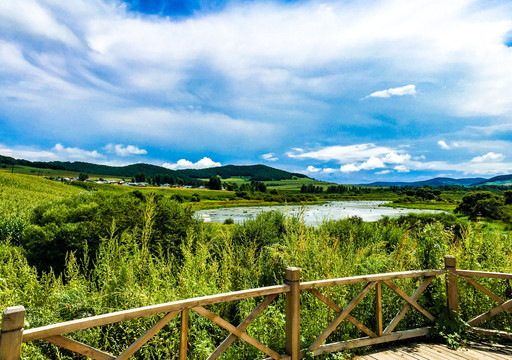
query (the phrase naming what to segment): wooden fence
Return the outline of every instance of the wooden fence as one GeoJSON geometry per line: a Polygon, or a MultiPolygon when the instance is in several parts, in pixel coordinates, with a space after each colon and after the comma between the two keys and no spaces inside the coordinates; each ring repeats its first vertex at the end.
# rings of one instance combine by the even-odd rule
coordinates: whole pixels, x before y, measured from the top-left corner
{"type": "Polygon", "coordinates": [[[174,318],[181,313],[179,360],[187,359],[189,316],[191,310],[203,316],[229,332],[230,334],[207,359],[215,360],[238,338],[252,345],[271,359],[285,359],[298,360],[307,352],[315,356],[324,353],[330,353],[348,349],[410,338],[426,336],[431,332],[431,326],[401,331],[394,331],[398,324],[412,307],[432,323],[436,320],[431,313],[418,304],[417,300],[436,277],[445,275],[448,308],[454,312],[458,312],[458,301],[457,278],[463,279],[497,303],[496,307],[468,321],[476,331],[489,335],[510,335],[500,331],[477,328],[475,326],[512,307],[512,299],[505,300],[498,296],[474,279],[480,277],[487,278],[512,279],[512,274],[462,270],[456,269],[455,257],[445,256],[445,269],[398,272],[304,282],[300,282],[300,270],[296,268],[286,268],[286,284],[182,300],[80,319],[23,330],[25,311],[22,305],[5,309],[3,313],[0,343],[0,360],[19,360],[22,343],[38,340],[44,340],[71,351],[98,360],[120,360],[127,359],[134,354],[160,330],[174,318]],[[116,356],[63,336],[64,334],[90,328],[148,316],[156,314],[165,314],[148,331],[134,342],[124,351],[116,356]],[[286,297],[286,339],[285,354],[279,354],[245,332],[250,323],[281,294],[286,297]],[[338,314],[320,335],[305,349],[300,348],[300,294],[306,290],[338,314]],[[236,327],[204,307],[207,305],[215,304],[263,296],[266,298],[236,327]],[[323,288],[355,284],[365,284],[362,290],[342,308],[319,290],[323,288]],[[404,300],[404,305],[386,327],[383,323],[383,315],[382,292],[383,284],[404,300]],[[367,326],[358,321],[351,312],[372,289],[374,289],[376,318],[374,323],[367,326]],[[340,342],[323,344],[343,320],[350,322],[367,336],[340,342]],[[422,278],[421,285],[409,296],[392,281],[392,280],[422,278]],[[369,326],[377,330],[372,331],[369,326]]]}

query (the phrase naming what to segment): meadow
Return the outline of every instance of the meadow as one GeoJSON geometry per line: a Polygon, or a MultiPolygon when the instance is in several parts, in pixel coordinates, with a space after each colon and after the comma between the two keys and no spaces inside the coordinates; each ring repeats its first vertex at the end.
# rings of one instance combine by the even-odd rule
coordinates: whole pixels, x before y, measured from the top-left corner
{"type": "MultiPolygon", "coordinates": [[[[0,241],[0,308],[21,304],[27,308],[26,328],[136,307],[193,297],[284,283],[284,271],[287,266],[300,266],[303,281],[376,273],[443,267],[443,256],[449,253],[457,257],[459,267],[467,269],[512,272],[512,241],[510,233],[491,223],[475,223],[449,214],[408,216],[368,223],[356,218],[325,222],[315,228],[306,226],[300,217],[287,217],[278,212],[264,213],[242,224],[227,225],[197,222],[189,207],[174,200],[165,193],[146,189],[142,191],[86,191],[80,188],[24,175],[0,174],[2,195],[1,215],[3,219],[19,218],[24,221],[17,230],[4,227],[0,241]]],[[[113,353],[119,353],[153,324],[155,316],[78,332],[72,335],[77,340],[113,353]]],[[[248,333],[273,348],[284,351],[284,299],[279,297],[249,328],[248,333]]],[[[189,359],[205,359],[227,334],[192,311],[189,339],[189,359]]],[[[173,358],[177,356],[179,341],[179,320],[174,320],[165,327],[136,355],[137,359],[173,358]]],[[[323,329],[333,314],[322,304],[305,294],[302,299],[301,342],[308,345],[323,329]]],[[[462,317],[468,318],[491,308],[492,304],[467,284],[460,283],[462,317]]],[[[35,342],[23,345],[23,359],[77,359],[73,355],[45,342],[35,342]]],[[[247,315],[261,298],[208,306],[214,312],[236,324],[247,315]]],[[[437,315],[446,313],[444,281],[433,283],[434,290],[421,299],[421,304],[437,315]]],[[[237,340],[224,355],[223,359],[250,359],[262,357],[256,349],[237,340]]],[[[384,320],[388,323],[404,303],[392,291],[384,291],[384,320]]],[[[328,295],[340,304],[345,304],[361,289],[358,285],[331,289],[328,295]]],[[[369,297],[352,314],[366,324],[372,324],[374,304],[369,297]]],[[[343,324],[329,337],[332,341],[356,337],[359,331],[350,324],[343,324]]],[[[512,328],[512,315],[504,313],[484,325],[506,330],[512,328]]],[[[509,282],[488,279],[484,284],[503,297],[510,292],[509,282]]],[[[428,324],[426,319],[411,311],[400,325],[400,329],[428,324]]],[[[399,285],[409,294],[418,286],[417,280],[403,280],[399,285]]],[[[340,360],[340,353],[322,357],[340,360]]]]}

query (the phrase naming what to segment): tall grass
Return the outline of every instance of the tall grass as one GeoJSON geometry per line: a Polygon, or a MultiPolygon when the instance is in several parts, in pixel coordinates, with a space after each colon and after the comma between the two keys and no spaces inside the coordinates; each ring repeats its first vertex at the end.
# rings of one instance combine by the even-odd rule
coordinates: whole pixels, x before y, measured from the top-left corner
{"type": "MultiPolygon", "coordinates": [[[[358,218],[325,222],[316,228],[306,226],[301,217],[287,217],[277,212],[265,213],[242,224],[231,225],[190,223],[181,241],[174,243],[177,248],[161,245],[160,237],[165,237],[166,231],[158,219],[163,203],[148,195],[142,203],[132,199],[123,203],[137,205],[137,226],[129,227],[121,226],[126,219],[122,216],[112,217],[94,252],[86,246],[80,254],[68,251],[63,272],[38,271],[27,262],[24,249],[7,240],[0,242],[0,308],[23,304],[27,309],[26,329],[72,319],[187,298],[284,283],[284,274],[287,266],[301,267],[301,281],[376,273],[443,267],[444,254],[456,255],[460,268],[512,272],[512,245],[509,233],[490,227],[460,222],[454,217],[411,216],[368,223],[358,218]]],[[[70,336],[89,345],[117,354],[121,352],[157,320],[158,315],[76,332],[70,336]]],[[[280,296],[249,326],[248,333],[275,350],[283,352],[285,327],[284,297],[280,296]]],[[[204,359],[227,336],[226,332],[192,311],[190,320],[189,359],[204,359]]],[[[301,296],[301,347],[307,347],[336,315],[310,294],[304,292],[301,296]]],[[[137,353],[136,359],[176,358],[179,345],[179,317],[168,325],[137,353]]],[[[234,324],[239,324],[263,298],[256,298],[213,305],[207,308],[234,324]]],[[[462,318],[469,319],[494,305],[461,280],[459,284],[462,318]]],[[[23,345],[23,359],[75,359],[79,357],[45,342],[36,342],[23,345]]],[[[437,279],[419,302],[435,315],[445,312],[445,288],[443,279],[437,279]]],[[[375,300],[371,291],[351,314],[375,331],[375,300]]],[[[343,308],[361,289],[363,284],[325,288],[324,293],[343,308]]],[[[225,353],[223,359],[250,359],[262,357],[260,352],[238,339],[225,353]]],[[[383,286],[384,322],[388,323],[403,306],[403,299],[383,286]]],[[[327,340],[337,341],[361,336],[360,331],[346,321],[327,340]]],[[[401,330],[429,324],[418,312],[410,311],[397,329],[401,330]]],[[[490,280],[483,282],[502,297],[512,294],[509,282],[490,280]]],[[[506,330],[512,327],[512,317],[504,314],[483,325],[506,330]]],[[[421,279],[408,279],[395,282],[409,295],[419,286],[421,279]]],[[[104,197],[111,201],[116,198],[100,194],[96,196],[77,197],[83,206],[104,197]]],[[[176,221],[187,216],[186,211],[173,211],[176,221]]],[[[37,213],[44,217],[45,212],[53,206],[39,208],[37,213]]],[[[59,207],[66,201],[54,204],[59,207]]]]}

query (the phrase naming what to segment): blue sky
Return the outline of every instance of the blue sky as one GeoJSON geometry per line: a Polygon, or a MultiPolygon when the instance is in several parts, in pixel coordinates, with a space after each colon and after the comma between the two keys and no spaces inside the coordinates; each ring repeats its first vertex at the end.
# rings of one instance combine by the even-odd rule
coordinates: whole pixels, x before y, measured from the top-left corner
{"type": "Polygon", "coordinates": [[[70,0],[1,0],[0,11],[0,154],[32,160],[88,161],[113,165],[147,162],[175,169],[221,165],[261,163],[338,183],[427,179],[435,176],[484,177],[512,173],[512,3],[508,1],[434,0],[344,1],[268,1],[70,0]]]}

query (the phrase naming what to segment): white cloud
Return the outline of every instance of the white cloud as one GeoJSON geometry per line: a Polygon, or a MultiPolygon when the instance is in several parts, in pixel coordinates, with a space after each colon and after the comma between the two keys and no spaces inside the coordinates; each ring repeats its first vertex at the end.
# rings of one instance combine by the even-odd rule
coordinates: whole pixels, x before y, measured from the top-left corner
{"type": "Polygon", "coordinates": [[[335,161],[342,163],[361,161],[366,161],[372,157],[386,158],[389,160],[401,158],[408,156],[403,151],[381,146],[377,146],[371,143],[364,143],[366,144],[361,144],[345,146],[330,146],[321,148],[320,150],[300,153],[295,153],[291,152],[287,153],[289,157],[299,159],[312,159],[326,161],[335,161]]]}
{"type": "Polygon", "coordinates": [[[379,175],[383,175],[391,173],[391,170],[384,170],[382,171],[377,172],[374,174],[379,175]]]}
{"type": "Polygon", "coordinates": [[[410,160],[411,156],[407,153],[403,153],[399,154],[395,152],[391,152],[387,154],[382,158],[382,162],[390,164],[401,164],[410,160]]]}
{"type": "Polygon", "coordinates": [[[500,153],[489,152],[487,154],[480,156],[475,157],[470,161],[474,163],[493,162],[500,161],[504,159],[504,155],[500,153]]]}
{"type": "Polygon", "coordinates": [[[338,169],[330,168],[323,168],[322,171],[322,173],[326,174],[330,174],[335,173],[339,171],[338,169]]]}
{"type": "Polygon", "coordinates": [[[103,158],[103,155],[99,153],[95,150],[91,151],[84,150],[76,147],[65,147],[59,143],[52,148],[52,151],[56,153],[61,159],[76,160],[82,160],[84,161],[94,159],[98,159],[103,158]]]}
{"type": "Polygon", "coordinates": [[[366,97],[366,98],[373,97],[384,98],[388,98],[392,96],[393,96],[416,95],[417,93],[415,85],[407,85],[402,87],[392,88],[385,90],[378,91],[374,92],[366,97]]]}
{"type": "Polygon", "coordinates": [[[117,136],[121,134],[132,141],[142,138],[149,139],[156,145],[163,146],[170,146],[177,143],[182,147],[194,150],[202,150],[207,147],[209,151],[218,150],[230,150],[234,147],[242,147],[246,149],[256,149],[266,146],[271,146],[281,130],[280,125],[270,124],[244,119],[235,119],[221,113],[212,113],[197,111],[151,108],[143,107],[139,108],[127,108],[113,112],[104,113],[99,116],[101,120],[97,124],[104,132],[112,136],[117,136]]]}
{"type": "Polygon", "coordinates": [[[343,165],[340,167],[340,171],[344,173],[355,172],[357,172],[361,170],[372,170],[377,168],[381,168],[385,167],[385,164],[379,159],[377,157],[371,156],[368,160],[362,163],[358,164],[352,163],[343,165]]]}
{"type": "Polygon", "coordinates": [[[119,156],[142,155],[143,155],[147,154],[147,150],[143,149],[141,149],[137,146],[131,145],[124,146],[121,144],[109,144],[105,146],[105,150],[111,153],[114,153],[119,156]]]}
{"type": "Polygon", "coordinates": [[[280,159],[276,157],[274,153],[268,153],[266,154],[262,154],[260,158],[266,161],[276,161],[280,159]]]}
{"type": "Polygon", "coordinates": [[[399,166],[395,166],[394,169],[398,172],[400,172],[405,173],[410,171],[406,166],[402,165],[397,165],[399,166]]]}
{"type": "Polygon", "coordinates": [[[443,140],[439,140],[437,143],[442,149],[447,150],[451,149],[451,147],[443,140]]]}
{"type": "Polygon", "coordinates": [[[33,161],[96,161],[104,159],[104,156],[96,150],[90,151],[74,147],[64,147],[62,144],[58,143],[50,150],[43,150],[39,148],[31,147],[17,147],[11,148],[0,144],[0,154],[11,157],[33,161]]]}
{"type": "Polygon", "coordinates": [[[361,170],[361,168],[355,164],[351,163],[353,164],[347,164],[343,165],[340,167],[340,171],[343,173],[357,172],[361,170]]]}
{"type": "Polygon", "coordinates": [[[374,156],[371,156],[368,160],[360,165],[360,169],[365,170],[372,170],[377,168],[381,168],[385,167],[384,163],[378,158],[374,156]]]}
{"type": "Polygon", "coordinates": [[[308,166],[306,170],[308,172],[313,173],[317,173],[321,171],[322,170],[321,168],[317,168],[313,166],[308,166]]]}
{"type": "Polygon", "coordinates": [[[194,163],[185,159],[180,159],[176,164],[170,163],[165,163],[161,166],[174,170],[187,169],[201,169],[221,166],[221,162],[216,162],[211,159],[207,157],[203,157],[202,159],[194,163]]]}

